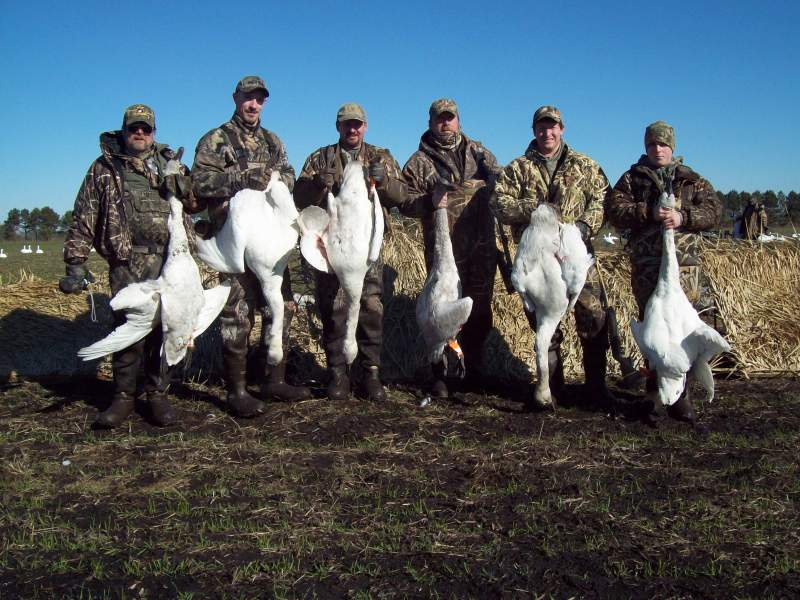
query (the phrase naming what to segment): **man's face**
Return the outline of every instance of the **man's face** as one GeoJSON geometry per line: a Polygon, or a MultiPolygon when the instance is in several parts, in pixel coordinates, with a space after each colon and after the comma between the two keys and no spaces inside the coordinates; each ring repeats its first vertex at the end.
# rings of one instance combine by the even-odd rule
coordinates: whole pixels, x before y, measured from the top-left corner
{"type": "Polygon", "coordinates": [[[337,122],[336,127],[339,134],[339,141],[342,146],[348,149],[352,149],[360,146],[363,140],[367,127],[367,123],[356,119],[350,119],[337,122]]]}
{"type": "Polygon", "coordinates": [[[259,89],[248,92],[238,92],[233,95],[236,108],[235,112],[247,125],[256,125],[259,121],[261,112],[267,96],[265,92],[259,89]]]}
{"type": "Polygon", "coordinates": [[[429,121],[429,127],[432,132],[440,134],[447,132],[458,132],[460,125],[458,116],[446,111],[441,113],[429,121]]]}
{"type": "Polygon", "coordinates": [[[137,153],[143,152],[149,149],[154,143],[154,131],[150,125],[143,123],[131,123],[126,128],[124,132],[124,142],[127,149],[137,153]]]}
{"type": "Polygon", "coordinates": [[[564,129],[561,124],[551,119],[544,118],[537,121],[534,126],[534,135],[537,142],[538,151],[543,155],[547,157],[551,156],[557,152],[561,144],[564,129]]]}
{"type": "Polygon", "coordinates": [[[660,168],[668,165],[671,163],[673,155],[673,150],[668,145],[658,142],[652,142],[646,146],[646,152],[649,159],[653,165],[660,168]]]}

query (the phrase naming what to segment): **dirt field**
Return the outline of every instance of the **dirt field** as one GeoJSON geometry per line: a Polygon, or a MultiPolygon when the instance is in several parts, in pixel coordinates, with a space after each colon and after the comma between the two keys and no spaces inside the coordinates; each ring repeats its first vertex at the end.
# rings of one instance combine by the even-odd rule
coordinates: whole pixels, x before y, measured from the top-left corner
{"type": "Polygon", "coordinates": [[[392,388],[389,402],[377,406],[357,399],[335,405],[320,399],[293,405],[271,404],[269,414],[251,421],[230,419],[218,399],[221,390],[192,385],[175,391],[183,425],[160,431],[137,414],[115,432],[92,431],[89,425],[110,394],[109,382],[92,381],[69,385],[12,384],[0,391],[0,598],[407,598],[800,598],[800,479],[796,454],[800,443],[800,383],[796,380],[720,381],[717,400],[700,408],[707,435],[662,417],[654,427],[643,423],[641,398],[623,394],[622,415],[614,420],[583,405],[580,388],[571,388],[572,405],[551,413],[523,413],[520,402],[531,389],[505,389],[502,394],[468,393],[423,407],[413,390],[392,388]]]}

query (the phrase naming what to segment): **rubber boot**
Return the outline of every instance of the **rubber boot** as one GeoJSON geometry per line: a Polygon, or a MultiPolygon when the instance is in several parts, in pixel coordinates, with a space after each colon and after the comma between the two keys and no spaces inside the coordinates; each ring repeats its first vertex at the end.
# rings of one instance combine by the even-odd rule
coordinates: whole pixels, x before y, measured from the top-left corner
{"type": "Polygon", "coordinates": [[[563,399],[565,390],[565,384],[563,368],[563,361],[560,350],[560,345],[555,346],[551,346],[548,350],[549,388],[555,404],[557,404],[559,400],[563,399]]]}
{"type": "Polygon", "coordinates": [[[685,390],[676,402],[667,407],[666,411],[668,416],[676,420],[688,423],[699,433],[707,433],[707,427],[699,423],[691,401],[688,396],[685,390]]]}
{"type": "Polygon", "coordinates": [[[311,397],[310,389],[304,386],[293,386],[285,382],[286,364],[285,357],[279,364],[271,367],[267,365],[267,381],[262,387],[262,398],[267,398],[283,402],[295,402],[305,400],[311,397]]]}
{"type": "Polygon", "coordinates": [[[168,399],[167,393],[162,391],[152,391],[147,393],[147,400],[150,410],[151,418],[156,425],[163,427],[174,425],[178,422],[178,416],[168,399]]]}
{"type": "Polygon", "coordinates": [[[362,393],[369,401],[382,402],[386,400],[386,395],[385,390],[381,382],[379,372],[379,367],[375,366],[365,366],[362,384],[362,393]]]}
{"type": "Polygon", "coordinates": [[[608,339],[605,327],[596,337],[582,343],[583,357],[583,364],[585,376],[585,389],[593,404],[602,410],[613,415],[616,413],[617,399],[608,388],[606,383],[608,339]]]}
{"type": "Polygon", "coordinates": [[[449,397],[449,392],[446,381],[446,367],[443,360],[431,366],[433,377],[433,382],[430,388],[429,393],[432,398],[437,398],[444,399],[449,397]]]}
{"type": "Polygon", "coordinates": [[[98,414],[94,422],[95,427],[107,429],[115,428],[125,421],[134,410],[135,402],[134,396],[125,392],[116,392],[113,397],[111,405],[104,411],[98,414]]]}
{"type": "Polygon", "coordinates": [[[343,366],[339,366],[330,368],[331,378],[327,390],[328,399],[335,402],[348,399],[350,395],[350,380],[347,373],[347,368],[343,366]]]}
{"type": "MultiPolygon", "coordinates": [[[[250,418],[266,412],[266,406],[262,401],[249,394],[246,387],[246,338],[244,342],[245,348],[236,347],[232,353],[229,349],[223,348],[223,356],[227,390],[227,403],[233,415],[239,417],[250,418]]],[[[237,340],[237,346],[241,346],[241,340],[237,340]]]]}

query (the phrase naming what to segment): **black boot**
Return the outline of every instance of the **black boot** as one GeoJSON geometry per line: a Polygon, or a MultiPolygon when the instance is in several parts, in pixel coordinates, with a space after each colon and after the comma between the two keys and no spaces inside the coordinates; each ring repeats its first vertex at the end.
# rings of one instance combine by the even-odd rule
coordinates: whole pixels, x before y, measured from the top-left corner
{"type": "Polygon", "coordinates": [[[98,428],[109,429],[117,427],[133,412],[135,404],[134,396],[125,392],[116,392],[113,397],[111,405],[104,411],[98,414],[94,422],[94,426],[98,428]]]}
{"type": "Polygon", "coordinates": [[[583,348],[583,364],[585,376],[585,390],[592,403],[601,410],[612,415],[616,414],[617,399],[608,388],[606,383],[608,339],[603,331],[597,337],[582,344],[583,348]]]}
{"type": "Polygon", "coordinates": [[[266,410],[265,403],[248,393],[246,386],[246,339],[244,339],[245,348],[238,348],[234,350],[244,350],[232,352],[228,349],[223,348],[223,356],[227,389],[227,403],[233,415],[239,417],[248,418],[263,414],[266,410]]]}
{"type": "Polygon", "coordinates": [[[362,385],[362,392],[366,399],[377,402],[382,402],[386,400],[386,394],[380,379],[379,371],[379,367],[375,366],[365,366],[364,369],[362,385]]]}
{"type": "Polygon", "coordinates": [[[555,405],[564,397],[565,388],[565,384],[563,368],[563,361],[560,349],[560,345],[555,346],[551,346],[548,351],[549,388],[555,405]]]}
{"type": "Polygon", "coordinates": [[[688,396],[686,389],[674,404],[668,406],[666,410],[668,416],[676,420],[688,423],[699,433],[707,433],[707,428],[703,425],[699,423],[691,401],[688,396]]]}
{"type": "Polygon", "coordinates": [[[343,366],[339,366],[330,368],[331,378],[327,390],[328,399],[335,402],[348,399],[350,395],[350,380],[347,373],[347,368],[343,366]]]}
{"type": "Polygon", "coordinates": [[[449,392],[446,381],[446,366],[443,360],[431,366],[433,377],[433,382],[429,391],[431,397],[443,399],[449,397],[449,392]]]}
{"type": "Polygon", "coordinates": [[[272,399],[283,402],[295,402],[305,400],[311,397],[311,393],[308,387],[300,386],[293,386],[285,382],[286,364],[285,357],[279,364],[271,367],[267,365],[267,381],[262,387],[262,397],[272,399]]]}
{"type": "Polygon", "coordinates": [[[178,422],[178,416],[171,405],[168,399],[167,393],[162,391],[152,391],[147,393],[147,399],[149,406],[152,420],[157,425],[163,427],[174,425],[178,422]]]}

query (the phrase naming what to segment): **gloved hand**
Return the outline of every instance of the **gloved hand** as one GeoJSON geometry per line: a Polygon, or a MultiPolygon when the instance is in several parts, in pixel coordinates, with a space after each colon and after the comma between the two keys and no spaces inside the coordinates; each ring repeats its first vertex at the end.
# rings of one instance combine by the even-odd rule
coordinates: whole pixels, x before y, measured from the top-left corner
{"type": "Polygon", "coordinates": [[[83,264],[77,265],[68,265],[66,267],[66,276],[59,279],[59,288],[64,294],[75,293],[79,293],[87,289],[89,283],[93,283],[95,280],[94,276],[88,271],[83,264]]]}
{"type": "Polygon", "coordinates": [[[263,167],[256,167],[249,169],[243,173],[243,181],[244,185],[242,189],[247,188],[260,191],[265,190],[270,180],[270,173],[263,167]]]}
{"type": "Polygon", "coordinates": [[[580,232],[582,240],[584,243],[588,241],[591,233],[589,226],[585,222],[581,221],[575,221],[576,226],[580,232]]]}
{"type": "Polygon", "coordinates": [[[190,176],[180,174],[172,174],[162,178],[159,186],[159,190],[164,197],[174,196],[179,199],[187,198],[190,193],[192,185],[190,176]]]}
{"type": "Polygon", "coordinates": [[[374,181],[377,188],[381,188],[386,180],[386,169],[382,162],[378,159],[374,159],[369,163],[368,170],[368,177],[374,181]]]}
{"type": "Polygon", "coordinates": [[[326,170],[316,174],[312,178],[312,180],[316,186],[320,189],[325,189],[332,190],[335,183],[335,170],[331,169],[326,170]]]}

